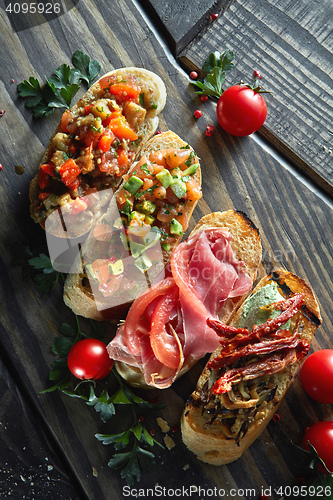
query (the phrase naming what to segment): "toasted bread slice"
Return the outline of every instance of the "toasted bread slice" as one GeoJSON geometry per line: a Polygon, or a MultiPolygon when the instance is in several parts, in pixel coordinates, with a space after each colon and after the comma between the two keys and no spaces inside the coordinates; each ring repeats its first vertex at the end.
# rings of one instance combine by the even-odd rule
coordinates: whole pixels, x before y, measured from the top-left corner
{"type": "MultiPolygon", "coordinates": [[[[181,428],[183,441],[190,450],[202,461],[215,465],[227,464],[239,458],[263,431],[277,410],[287,391],[296,377],[302,363],[302,359],[298,359],[293,363],[288,365],[280,372],[255,379],[255,386],[260,388],[260,382],[265,381],[263,392],[272,387],[271,394],[261,402],[254,400],[247,403],[245,394],[244,398],[232,390],[232,395],[226,394],[212,394],[211,389],[221,373],[216,369],[209,368],[208,364],[221,353],[222,347],[212,354],[198,381],[196,388],[188,400],[181,419],[181,428]],[[230,403],[231,398],[235,403],[230,403]]],[[[295,320],[291,320],[290,330],[292,334],[297,327],[301,333],[301,338],[310,344],[315,331],[321,322],[319,307],[314,294],[310,286],[297,276],[283,269],[279,269],[271,274],[262,278],[253,291],[251,296],[266,285],[276,282],[280,295],[285,298],[293,297],[297,293],[305,294],[304,303],[295,320]]],[[[238,327],[246,301],[234,315],[230,325],[238,327]]],[[[244,395],[244,385],[240,393],[244,395]]]]}
{"type": "MultiPolygon", "coordinates": [[[[156,280],[159,274],[164,272],[164,268],[169,261],[173,250],[181,240],[182,234],[173,234],[167,247],[158,243],[160,253],[158,254],[154,264],[145,275],[147,279],[140,280],[140,275],[134,294],[119,297],[119,290],[117,290],[117,299],[114,305],[112,297],[104,298],[98,290],[91,291],[91,276],[85,266],[82,273],[72,273],[68,275],[64,289],[64,301],[76,314],[96,320],[118,320],[125,317],[126,312],[133,300],[143,292],[150,284],[156,280]]],[[[184,151],[194,155],[193,160],[197,168],[192,177],[199,189],[201,185],[201,172],[199,161],[191,147],[171,130],[157,135],[147,142],[142,152],[141,158],[148,158],[152,152],[159,152],[163,155],[170,151],[184,151]]],[[[118,196],[122,192],[126,182],[125,179],[113,197],[106,212],[96,224],[96,226],[109,220],[110,224],[120,215],[118,211],[119,207],[118,196]]],[[[169,213],[172,205],[181,206],[182,217],[189,221],[198,200],[182,200],[177,198],[173,202],[169,202],[168,207],[169,213]]],[[[94,261],[99,251],[97,242],[92,234],[88,238],[83,249],[85,256],[85,264],[94,261]],[[87,247],[89,251],[87,257],[87,247]]],[[[158,208],[151,214],[155,218],[151,226],[152,231],[160,229],[168,232],[170,223],[160,221],[157,214],[158,208]]],[[[139,163],[137,162],[132,166],[127,178],[136,173],[139,163]]],[[[105,243],[101,242],[101,252],[105,251],[105,243]]],[[[112,252],[111,246],[107,251],[112,252]]]]}
{"type": "Polygon", "coordinates": [[[159,76],[143,68],[129,67],[115,70],[106,74],[93,84],[79,101],[70,109],[65,112],[46,149],[35,177],[31,182],[29,192],[31,217],[51,234],[60,238],[77,237],[87,233],[105,210],[112,195],[122,181],[122,174],[126,173],[147,142],[154,134],[158,125],[158,116],[164,107],[166,99],[165,85],[159,76]],[[83,211],[75,205],[75,200],[93,191],[103,192],[99,199],[99,203],[89,206],[83,211]],[[77,173],[76,177],[67,178],[64,165],[67,160],[72,161],[69,171],[77,173]],[[102,146],[98,139],[105,133],[112,137],[112,144],[108,144],[108,137],[102,146]],[[126,97],[126,88],[122,89],[127,83],[134,91],[135,95],[126,97]],[[110,123],[111,117],[117,120],[110,123]]]}
{"type": "MultiPolygon", "coordinates": [[[[254,283],[261,260],[262,251],[260,238],[258,230],[251,220],[242,212],[234,210],[229,210],[224,212],[215,212],[202,217],[190,234],[189,238],[197,232],[203,230],[217,228],[227,228],[232,235],[231,246],[234,252],[235,257],[246,264],[246,272],[254,283]]],[[[117,370],[128,383],[134,386],[145,388],[149,388],[144,379],[143,373],[137,368],[129,365],[123,362],[115,362],[117,370]]],[[[223,307],[219,312],[219,317],[221,321],[228,322],[245,297],[228,298],[223,307]]],[[[184,366],[178,375],[178,378],[187,372],[198,360],[191,359],[184,366]]]]}

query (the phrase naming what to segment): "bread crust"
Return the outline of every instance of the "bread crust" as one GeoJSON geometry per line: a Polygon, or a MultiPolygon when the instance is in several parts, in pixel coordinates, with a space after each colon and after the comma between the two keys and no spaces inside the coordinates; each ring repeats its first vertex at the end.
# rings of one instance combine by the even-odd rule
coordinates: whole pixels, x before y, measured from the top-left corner
{"type": "MultiPolygon", "coordinates": [[[[102,93],[98,82],[104,78],[114,76],[118,76],[125,80],[129,75],[133,75],[139,79],[141,87],[145,94],[149,94],[154,103],[154,107],[149,107],[143,122],[137,131],[138,138],[135,159],[139,156],[141,151],[150,138],[154,135],[158,126],[158,116],[164,108],[166,100],[166,89],[162,80],[159,76],[152,72],[143,68],[130,67],[113,70],[105,74],[96,81],[70,110],[74,119],[84,115],[84,111],[85,107],[98,99],[98,94],[102,93]]],[[[30,208],[31,217],[45,229],[45,220],[39,214],[37,208],[40,204],[39,195],[41,191],[39,184],[39,176],[42,164],[49,163],[53,140],[57,133],[62,132],[61,121],[52,135],[43,155],[38,169],[35,176],[31,181],[29,190],[30,208]]],[[[50,233],[61,238],[72,237],[72,234],[67,234],[61,227],[60,231],[57,224],[55,227],[51,226],[47,229],[50,233]]],[[[90,226],[86,229],[85,233],[102,214],[102,210],[96,210],[91,217],[90,226]]],[[[113,181],[113,189],[116,190],[121,181],[121,176],[113,181]]],[[[110,198],[105,195],[103,205],[107,204],[110,198]]],[[[80,236],[76,234],[73,236],[80,236]]]]}
{"type": "MultiPolygon", "coordinates": [[[[124,318],[133,300],[143,292],[144,288],[139,286],[133,299],[125,304],[118,305],[115,307],[104,309],[98,309],[85,272],[80,273],[70,273],[66,280],[64,288],[64,301],[73,311],[76,314],[99,321],[107,320],[116,321],[124,318]]],[[[156,135],[147,142],[140,154],[148,156],[152,152],[170,148],[184,148],[189,145],[171,130],[163,133],[156,135]]],[[[157,266],[155,271],[150,272],[150,279],[153,280],[164,268],[168,264],[173,250],[180,242],[182,236],[178,236],[174,238],[169,250],[162,250],[163,263],[159,266],[157,266]]],[[[121,190],[125,182],[124,180],[114,195],[106,212],[100,219],[111,217],[117,202],[117,192],[121,190]]],[[[191,217],[197,201],[188,201],[184,206],[184,210],[187,214],[188,220],[191,217]]],[[[201,170],[200,165],[193,176],[199,186],[201,186],[201,170]]],[[[136,161],[130,169],[129,173],[135,170],[136,166],[136,161]]],[[[96,220],[96,225],[100,222],[96,220]]]]}
{"type": "MultiPolygon", "coordinates": [[[[262,250],[259,232],[257,228],[244,213],[232,209],[224,212],[215,212],[202,217],[190,234],[189,238],[198,231],[203,229],[224,228],[228,228],[232,235],[231,245],[237,259],[244,262],[247,267],[247,273],[254,282],[261,260],[262,250]]],[[[123,362],[116,362],[116,368],[124,379],[131,385],[146,389],[151,387],[146,384],[142,371],[123,362]]],[[[224,307],[219,313],[219,317],[221,321],[225,322],[229,321],[235,311],[246,297],[239,297],[241,298],[228,299],[224,307]]],[[[193,360],[184,366],[178,375],[177,379],[185,373],[196,364],[197,360],[193,360]]]]}
{"type": "MultiPolygon", "coordinates": [[[[274,375],[277,386],[274,396],[264,407],[261,406],[255,418],[242,437],[227,437],[222,428],[223,424],[216,422],[209,425],[211,418],[203,410],[203,394],[205,384],[209,383],[211,372],[206,366],[200,376],[195,390],[190,397],[185,407],[181,420],[181,429],[183,441],[188,448],[202,461],[215,465],[227,464],[239,458],[263,431],[277,410],[290,386],[297,375],[303,361],[298,359],[295,363],[287,366],[280,372],[274,375]]],[[[279,291],[285,298],[292,296],[296,293],[305,293],[305,300],[300,313],[300,319],[304,325],[302,331],[301,338],[310,343],[316,329],[322,321],[318,304],[315,296],[310,286],[303,280],[297,276],[283,269],[279,269],[261,279],[251,294],[273,281],[277,283],[279,291]]],[[[234,315],[230,324],[237,327],[242,311],[242,305],[234,315]]],[[[214,359],[220,352],[221,347],[211,355],[210,360],[214,359]]]]}

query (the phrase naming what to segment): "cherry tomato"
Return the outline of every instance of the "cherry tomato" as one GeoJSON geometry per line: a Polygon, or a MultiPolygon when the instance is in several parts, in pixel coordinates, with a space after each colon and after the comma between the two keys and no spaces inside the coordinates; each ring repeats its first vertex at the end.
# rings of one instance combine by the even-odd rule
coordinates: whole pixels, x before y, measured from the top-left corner
{"type": "MultiPolygon", "coordinates": [[[[306,429],[303,440],[303,448],[308,451],[309,449],[307,442],[309,441],[312,446],[317,450],[318,456],[322,459],[326,466],[329,471],[333,472],[333,452],[332,454],[333,446],[333,421],[319,421],[310,427],[306,429]]],[[[322,466],[319,470],[326,472],[322,466]]]]}
{"type": "Polygon", "coordinates": [[[267,108],[266,103],[261,94],[248,87],[240,85],[234,85],[224,91],[219,100],[217,106],[217,118],[219,123],[224,130],[234,136],[246,136],[251,134],[258,130],[263,124],[267,115],[267,108]]]}
{"type": "Polygon", "coordinates": [[[111,371],[113,364],[113,360],[111,360],[107,352],[105,344],[101,341],[96,339],[87,338],[79,341],[72,347],[68,355],[67,361],[69,369],[74,376],[82,380],[98,380],[106,377],[111,371]]]}
{"type": "Polygon", "coordinates": [[[333,403],[333,349],[324,349],[315,352],[308,357],[303,364],[300,374],[300,378],[304,389],[309,396],[322,403],[331,404],[333,403]]]}

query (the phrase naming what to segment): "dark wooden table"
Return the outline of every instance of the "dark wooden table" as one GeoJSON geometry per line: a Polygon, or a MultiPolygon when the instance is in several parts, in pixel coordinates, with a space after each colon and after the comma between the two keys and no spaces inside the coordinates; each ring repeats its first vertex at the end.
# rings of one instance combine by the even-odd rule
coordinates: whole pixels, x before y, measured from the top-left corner
{"type": "MultiPolygon", "coordinates": [[[[147,67],[161,76],[167,88],[167,103],[160,120],[160,128],[173,130],[190,143],[202,159],[203,177],[203,197],[196,208],[191,226],[204,214],[234,207],[247,213],[260,229],[263,245],[263,266],[267,272],[281,265],[305,279],[315,288],[324,322],[317,332],[311,349],[332,348],[333,312],[332,93],[332,6],[329,0],[278,1],[256,0],[181,2],[173,2],[118,0],[111,2],[87,0],[61,2],[66,12],[45,22],[5,12],[9,2],[2,0],[0,4],[0,109],[6,111],[0,120],[0,204],[1,208],[0,267],[1,277],[0,300],[0,498],[117,500],[125,497],[125,483],[119,472],[106,466],[113,450],[101,444],[93,435],[114,432],[111,424],[103,424],[97,413],[82,401],[70,398],[59,391],[41,394],[50,384],[48,377],[53,357],[50,348],[62,322],[75,325],[75,317],[63,303],[61,285],[49,295],[40,295],[32,279],[22,280],[22,267],[12,265],[12,255],[28,241],[37,247],[45,247],[45,234],[29,217],[28,188],[48,140],[60,117],[60,111],[43,120],[34,120],[17,93],[16,84],[32,75],[42,80],[63,62],[69,63],[74,50],[81,49],[101,63],[102,73],[114,68],[132,65],[147,67]],[[193,69],[200,69],[210,51],[234,49],[237,65],[225,83],[229,85],[251,76],[254,69],[259,69],[274,97],[267,97],[269,113],[264,127],[251,137],[239,138],[231,137],[217,125],[214,101],[203,104],[195,94],[187,74],[193,69]],[[216,127],[211,138],[204,135],[208,122],[216,127]],[[195,109],[203,110],[199,121],[192,116],[195,109]],[[18,176],[17,165],[24,166],[24,173],[18,176]],[[211,14],[220,14],[212,21],[211,14]]],[[[306,397],[298,378],[279,409],[280,420],[272,422],[240,460],[227,466],[215,467],[198,462],[183,446],[179,431],[173,435],[176,446],[170,450],[156,450],[157,463],[134,487],[146,491],[157,484],[173,491],[192,487],[238,492],[234,499],[257,498],[263,488],[272,488],[272,498],[281,498],[273,489],[297,483],[297,478],[304,474],[298,451],[291,442],[300,445],[305,427],[319,420],[333,420],[332,406],[317,403],[306,397]]],[[[178,424],[185,401],[193,389],[202,367],[200,362],[170,389],[158,393],[160,403],[166,403],[166,408],[147,416],[149,425],[154,425],[156,416],[161,416],[172,426],[178,424]]],[[[157,430],[157,438],[162,440],[164,435],[157,430]]]]}

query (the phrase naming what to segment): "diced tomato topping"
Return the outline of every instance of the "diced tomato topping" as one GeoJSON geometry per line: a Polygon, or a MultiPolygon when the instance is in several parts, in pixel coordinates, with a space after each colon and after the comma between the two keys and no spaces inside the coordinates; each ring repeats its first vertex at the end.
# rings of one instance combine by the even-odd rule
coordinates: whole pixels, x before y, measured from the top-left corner
{"type": "Polygon", "coordinates": [[[67,186],[70,190],[74,191],[77,190],[81,183],[81,182],[80,178],[77,177],[72,183],[67,186]]]}
{"type": "Polygon", "coordinates": [[[93,106],[91,103],[90,105],[86,105],[84,109],[85,115],[86,115],[90,114],[91,110],[93,107],[93,106]]]}
{"type": "Polygon", "coordinates": [[[68,130],[67,128],[69,123],[72,119],[73,118],[72,114],[70,110],[66,110],[63,114],[61,120],[60,126],[63,132],[68,132],[68,130]]]}
{"type": "Polygon", "coordinates": [[[39,186],[42,190],[46,188],[49,184],[50,177],[48,173],[47,174],[44,170],[40,170],[39,175],[39,186]]]}
{"type": "Polygon", "coordinates": [[[93,235],[97,241],[110,241],[113,231],[111,226],[106,224],[100,223],[95,226],[93,230],[93,235]]]}
{"type": "Polygon", "coordinates": [[[100,283],[106,283],[108,280],[110,274],[109,267],[109,263],[108,259],[98,259],[93,262],[92,267],[93,272],[96,277],[100,283]]]}
{"type": "Polygon", "coordinates": [[[128,156],[126,151],[122,148],[118,148],[117,151],[117,159],[119,167],[123,167],[123,166],[127,165],[128,161],[128,156]]]}
{"type": "Polygon", "coordinates": [[[131,141],[138,139],[138,137],[134,130],[131,127],[124,116],[120,116],[110,121],[109,127],[112,131],[120,140],[124,139],[128,139],[131,141]]]}
{"type": "Polygon", "coordinates": [[[68,147],[68,152],[72,154],[73,155],[75,155],[76,152],[78,147],[76,147],[78,146],[72,143],[70,143],[68,147]]]}
{"type": "Polygon", "coordinates": [[[58,169],[61,176],[62,181],[67,187],[71,187],[72,184],[76,179],[81,172],[81,170],[74,160],[70,158],[58,169]]]}
{"type": "Polygon", "coordinates": [[[53,162],[49,162],[49,163],[41,165],[41,168],[43,171],[51,176],[55,175],[54,174],[55,164],[53,162]]]}
{"type": "Polygon", "coordinates": [[[119,117],[122,115],[122,111],[119,107],[119,110],[115,111],[112,111],[109,116],[102,121],[102,124],[104,128],[108,127],[112,119],[119,117]]]}
{"type": "Polygon", "coordinates": [[[70,202],[70,207],[72,215],[73,214],[77,214],[84,211],[88,208],[89,204],[89,200],[85,198],[81,197],[79,197],[74,200],[70,202]]]}
{"type": "Polygon", "coordinates": [[[98,145],[98,149],[102,150],[104,152],[110,151],[109,150],[113,141],[115,137],[112,131],[108,129],[107,128],[99,140],[98,145]]]}
{"type": "Polygon", "coordinates": [[[38,197],[39,197],[39,200],[43,201],[52,194],[48,192],[41,192],[38,197]]]}
{"type": "Polygon", "coordinates": [[[202,193],[200,188],[194,179],[191,178],[186,184],[187,188],[186,195],[187,193],[187,199],[191,201],[195,201],[199,200],[202,196],[202,193]]]}
{"type": "Polygon", "coordinates": [[[116,83],[110,86],[110,94],[117,96],[117,102],[121,102],[129,100],[134,100],[138,98],[140,93],[140,87],[136,85],[123,82],[125,83],[116,83]]]}

